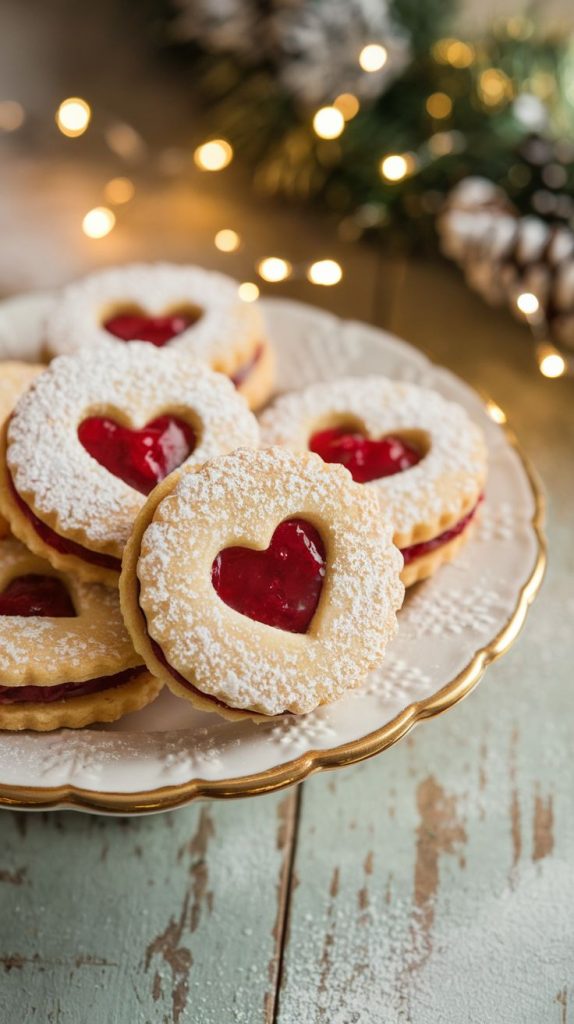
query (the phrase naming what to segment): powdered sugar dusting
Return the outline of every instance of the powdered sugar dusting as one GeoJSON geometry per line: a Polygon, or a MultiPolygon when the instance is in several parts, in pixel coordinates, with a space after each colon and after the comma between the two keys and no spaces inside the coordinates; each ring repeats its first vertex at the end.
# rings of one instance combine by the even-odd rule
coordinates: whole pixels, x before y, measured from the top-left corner
{"type": "MultiPolygon", "coordinates": [[[[98,585],[83,583],[69,574],[56,574],[65,582],[77,613],[75,618],[52,618],[48,616],[0,616],[0,684],[11,686],[38,684],[52,685],[63,682],[73,682],[113,674],[136,665],[142,661],[135,653],[122,619],[117,591],[98,585]]],[[[15,539],[0,540],[0,594],[10,581],[22,575],[35,574],[55,575],[48,563],[33,555],[15,539]]]]}
{"type": "Polygon", "coordinates": [[[184,464],[195,465],[238,446],[258,444],[258,424],[230,381],[178,351],[163,352],[141,342],[124,346],[110,346],[104,351],[57,358],[18,404],[9,426],[8,464],[17,490],[41,519],[48,519],[57,531],[93,549],[120,555],[136,516],[145,499],[142,495],[91,458],[78,439],[77,427],[89,415],[105,413],[139,428],[167,411],[189,420],[198,434],[197,445],[184,464]]]}
{"type": "Polygon", "coordinates": [[[167,343],[168,348],[184,352],[223,369],[228,358],[236,353],[243,353],[262,338],[263,328],[261,315],[256,305],[242,303],[238,297],[238,283],[226,275],[196,267],[160,263],[156,264],[134,264],[104,270],[90,275],[64,289],[46,319],[45,334],[49,349],[54,356],[113,344],[116,349],[125,347],[125,343],[116,339],[101,325],[111,308],[123,309],[136,307],[148,315],[161,315],[168,311],[188,305],[198,308],[202,314],[199,320],[167,343]]]}
{"type": "Polygon", "coordinates": [[[403,472],[362,485],[377,494],[395,527],[396,536],[408,534],[419,526],[448,516],[460,517],[470,501],[478,498],[486,472],[486,450],[480,429],[472,422],[463,408],[431,390],[414,385],[372,376],[360,378],[349,378],[313,385],[303,391],[282,396],[261,416],[262,443],[281,445],[297,451],[306,450],[311,433],[333,422],[344,423],[346,418],[362,425],[367,435],[377,439],[397,431],[420,431],[431,442],[428,452],[417,465],[403,472]]]}
{"type": "Polygon", "coordinates": [[[297,454],[278,448],[262,451],[242,449],[205,465],[199,472],[182,473],[173,492],[161,502],[142,540],[138,571],[141,586],[140,603],[146,617],[150,636],[159,644],[171,666],[201,690],[231,706],[274,716],[288,710],[298,715],[337,698],[345,689],[360,684],[369,670],[379,664],[396,627],[396,613],[405,592],[399,578],[403,558],[392,544],[390,524],[380,512],[375,494],[357,485],[341,466],[328,466],[313,453],[297,454]],[[278,523],[293,517],[305,518],[320,531],[327,553],[327,570],[320,603],[307,634],[292,634],[254,621],[232,610],[219,599],[211,583],[211,563],[221,549],[235,543],[265,550],[278,523]]]}

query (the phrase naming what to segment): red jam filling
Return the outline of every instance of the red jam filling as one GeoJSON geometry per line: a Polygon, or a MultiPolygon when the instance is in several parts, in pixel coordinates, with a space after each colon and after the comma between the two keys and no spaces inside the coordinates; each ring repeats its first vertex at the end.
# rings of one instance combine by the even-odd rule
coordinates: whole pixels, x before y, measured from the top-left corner
{"type": "Polygon", "coordinates": [[[56,577],[36,574],[28,574],[12,580],[0,595],[0,616],[16,616],[23,617],[38,616],[61,617],[76,617],[76,611],[64,583],[56,577]]]}
{"type": "Polygon", "coordinates": [[[117,314],[103,323],[103,328],[119,339],[126,342],[135,341],[146,342],[160,348],[182,333],[200,318],[200,313],[196,316],[178,313],[174,314],[154,317],[131,313],[117,314]]]}
{"type": "Polygon", "coordinates": [[[212,565],[212,583],[219,597],[230,607],[252,619],[289,632],[305,634],[316,611],[325,575],[326,556],[324,546],[318,531],[304,520],[292,519],[282,523],[276,528],[268,548],[264,552],[237,546],[226,548],[217,555],[212,565]]]}
{"type": "Polygon", "coordinates": [[[237,369],[230,377],[236,388],[240,388],[254,369],[262,356],[263,352],[263,345],[258,345],[252,357],[245,363],[239,367],[237,369]]]}
{"type": "Polygon", "coordinates": [[[190,691],[207,700],[208,700],[221,707],[228,707],[225,703],[210,695],[204,693],[198,689],[170,665],[163,651],[157,642],[150,638],[150,642],[154,653],[157,658],[173,677],[179,683],[190,691]]]}
{"type": "Polygon", "coordinates": [[[153,488],[186,459],[195,447],[195,433],[190,425],[177,417],[164,415],[149,423],[143,429],[130,429],[109,418],[101,417],[89,417],[78,426],[78,436],[82,445],[95,460],[113,474],[141,493],[148,495],[153,488]]]}
{"type": "Polygon", "coordinates": [[[312,435],[309,441],[309,449],[320,455],[324,462],[341,464],[347,468],[356,482],[363,483],[405,471],[418,463],[423,458],[419,451],[399,437],[390,435],[378,440],[372,440],[359,431],[343,427],[338,427],[317,432],[312,435]]]}
{"type": "Polygon", "coordinates": [[[110,676],[99,677],[82,682],[63,683],[52,686],[44,686],[30,685],[18,687],[0,686],[0,704],[49,703],[70,698],[74,698],[107,690],[125,683],[142,671],[142,667],[138,666],[110,676]]]}
{"type": "Polygon", "coordinates": [[[483,497],[481,497],[474,508],[458,522],[454,526],[433,538],[401,549],[405,565],[409,564],[416,559],[444,545],[462,533],[473,518],[483,497]]]}
{"type": "Polygon", "coordinates": [[[95,552],[73,541],[64,539],[59,534],[37,517],[17,492],[11,479],[10,480],[11,491],[18,507],[27,520],[30,521],[36,533],[44,543],[63,554],[70,554],[92,564],[111,569],[119,572],[121,568],[121,560],[113,556],[95,552]]]}

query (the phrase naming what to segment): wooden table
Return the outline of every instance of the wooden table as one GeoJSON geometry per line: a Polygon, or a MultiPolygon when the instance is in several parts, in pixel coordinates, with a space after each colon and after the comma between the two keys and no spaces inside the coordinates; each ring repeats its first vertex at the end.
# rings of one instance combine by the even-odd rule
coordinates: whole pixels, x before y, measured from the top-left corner
{"type": "Polygon", "coordinates": [[[301,280],[277,290],[390,328],[489,393],[506,411],[549,488],[551,557],[547,581],[516,648],[490,670],[477,692],[450,713],[419,728],[400,744],[364,765],[311,779],[296,790],[242,802],[198,804],[172,813],[135,820],[91,817],[70,813],[0,815],[0,977],[1,1024],[156,1024],[399,1024],[574,1024],[574,758],[572,543],[572,507],[574,502],[572,382],[543,380],[535,366],[526,330],[470,294],[455,270],[440,263],[392,259],[373,249],[343,245],[315,219],[233,198],[219,181],[144,186],[110,238],[98,243],[83,241],[78,227],[87,202],[94,206],[103,172],[41,169],[16,162],[12,171],[10,212],[15,242],[24,234],[55,260],[37,259],[24,242],[4,270],[4,286],[47,283],[96,263],[132,257],[194,259],[252,278],[254,257],[279,252],[294,260],[333,254],[345,265],[345,279],[337,289],[315,289],[301,280]],[[236,257],[218,255],[211,242],[216,229],[235,226],[246,241],[236,257]]]}

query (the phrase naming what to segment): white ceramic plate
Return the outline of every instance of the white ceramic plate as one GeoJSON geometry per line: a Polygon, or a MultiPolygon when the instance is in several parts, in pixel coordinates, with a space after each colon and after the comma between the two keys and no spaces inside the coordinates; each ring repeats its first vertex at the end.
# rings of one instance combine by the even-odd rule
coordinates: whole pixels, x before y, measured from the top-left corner
{"type": "MultiPolygon", "coordinates": [[[[340,319],[294,302],[270,300],[263,303],[270,336],[278,352],[280,390],[294,389],[321,379],[377,373],[430,386],[462,404],[485,431],[491,460],[486,495],[477,529],[457,560],[411,591],[400,614],[400,633],[389,649],[384,665],[364,686],[333,705],[305,716],[262,725],[228,723],[214,714],[200,713],[165,690],[153,705],[113,725],[47,734],[0,734],[0,805],[24,808],[64,806],[111,813],[149,812],[183,804],[199,796],[252,795],[295,782],[317,769],[353,763],[385,748],[407,732],[417,720],[449,708],[475,685],[488,663],[508,648],[518,632],[542,578],[545,558],[541,533],[542,503],[539,489],[511,438],[499,424],[501,412],[448,371],[433,365],[413,347],[380,330],[340,319]]],[[[0,307],[0,358],[34,358],[38,356],[41,320],[51,300],[48,295],[33,295],[4,302],[0,307]]]]}

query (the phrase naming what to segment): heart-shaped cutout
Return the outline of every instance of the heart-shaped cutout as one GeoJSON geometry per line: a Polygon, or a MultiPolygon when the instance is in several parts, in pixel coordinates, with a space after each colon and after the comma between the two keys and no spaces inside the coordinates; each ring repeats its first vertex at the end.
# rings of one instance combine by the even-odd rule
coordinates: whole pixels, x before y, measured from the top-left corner
{"type": "Polygon", "coordinates": [[[276,528],[268,548],[262,551],[236,546],[224,549],[215,558],[212,568],[212,583],[219,597],[236,611],[252,619],[289,632],[306,633],[317,608],[325,575],[326,564],[325,549],[319,533],[312,525],[302,519],[291,519],[283,522],[276,528]]]}
{"type": "Polygon", "coordinates": [[[119,313],[104,321],[103,326],[108,332],[117,338],[126,342],[135,341],[146,342],[161,348],[199,320],[201,314],[194,315],[190,312],[184,312],[155,316],[149,316],[142,313],[126,312],[119,313]]]}
{"type": "Polygon", "coordinates": [[[193,428],[183,420],[170,415],[163,415],[140,429],[131,429],[108,417],[89,417],[82,422],[78,429],[79,440],[88,453],[111,473],[119,478],[141,493],[147,495],[162,480],[185,461],[195,447],[195,434],[193,428]]]}
{"type": "Polygon", "coordinates": [[[0,595],[0,615],[29,617],[33,616],[66,617],[75,617],[77,613],[64,583],[56,577],[34,574],[28,574],[12,580],[0,595]]]}
{"type": "Polygon", "coordinates": [[[399,436],[388,435],[378,440],[374,440],[367,437],[357,429],[343,426],[324,430],[314,433],[309,440],[309,449],[320,455],[324,462],[341,464],[347,468],[356,482],[363,483],[389,476],[406,470],[417,464],[422,458],[422,454],[419,450],[399,436]]]}

